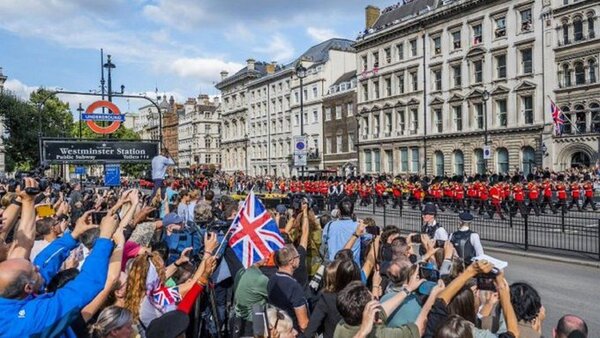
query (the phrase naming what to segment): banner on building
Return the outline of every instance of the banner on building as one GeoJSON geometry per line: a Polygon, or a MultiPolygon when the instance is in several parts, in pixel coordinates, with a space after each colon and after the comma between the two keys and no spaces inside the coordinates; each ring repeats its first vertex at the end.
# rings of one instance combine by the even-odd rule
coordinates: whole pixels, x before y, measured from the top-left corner
{"type": "Polygon", "coordinates": [[[82,140],[60,139],[42,139],[42,159],[48,163],[91,163],[95,164],[108,163],[151,162],[152,158],[159,154],[159,147],[158,142],[147,141],[111,140],[82,140]]]}

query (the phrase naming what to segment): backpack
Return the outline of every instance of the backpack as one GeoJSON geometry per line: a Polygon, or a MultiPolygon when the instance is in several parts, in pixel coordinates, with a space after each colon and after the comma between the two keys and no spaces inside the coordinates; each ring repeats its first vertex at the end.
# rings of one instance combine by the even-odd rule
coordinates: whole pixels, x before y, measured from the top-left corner
{"type": "Polygon", "coordinates": [[[458,255],[463,261],[466,265],[470,265],[474,256],[476,255],[475,250],[470,240],[471,234],[474,233],[470,230],[467,231],[457,231],[453,233],[450,240],[456,250],[458,255]]]}
{"type": "Polygon", "coordinates": [[[191,256],[196,256],[200,251],[203,244],[203,240],[202,236],[193,222],[189,222],[181,231],[174,232],[170,235],[165,235],[164,240],[169,250],[168,253],[168,258],[166,264],[168,266],[177,260],[180,256],[182,251],[189,247],[193,247],[191,256]]]}

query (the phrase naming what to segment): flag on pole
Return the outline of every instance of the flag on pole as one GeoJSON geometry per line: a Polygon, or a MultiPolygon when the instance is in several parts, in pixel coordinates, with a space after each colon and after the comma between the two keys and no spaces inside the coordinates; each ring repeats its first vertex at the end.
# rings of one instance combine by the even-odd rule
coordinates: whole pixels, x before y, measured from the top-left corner
{"type": "Polygon", "coordinates": [[[564,122],[564,117],[562,112],[558,106],[550,98],[551,104],[551,110],[554,127],[555,135],[557,136],[561,136],[562,134],[564,122]]]}
{"type": "Polygon", "coordinates": [[[255,195],[252,190],[247,197],[243,207],[239,211],[232,224],[230,229],[231,233],[229,244],[232,249],[245,268],[247,268],[259,261],[267,258],[273,252],[281,248],[285,245],[277,224],[267,211],[263,204],[255,195]]]}

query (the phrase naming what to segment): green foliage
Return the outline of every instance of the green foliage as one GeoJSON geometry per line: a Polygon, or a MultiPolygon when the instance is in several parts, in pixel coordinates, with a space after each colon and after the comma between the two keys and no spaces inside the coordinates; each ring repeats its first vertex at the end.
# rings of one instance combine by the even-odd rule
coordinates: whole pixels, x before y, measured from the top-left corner
{"type": "Polygon", "coordinates": [[[5,133],[2,137],[5,145],[6,157],[6,170],[10,171],[31,169],[39,163],[38,136],[40,132],[44,137],[70,137],[69,130],[73,120],[67,103],[61,101],[53,95],[49,95],[47,90],[41,88],[31,94],[28,102],[23,101],[7,92],[0,94],[0,117],[4,119],[5,133]],[[39,107],[41,103],[45,103],[40,111],[39,107]]]}

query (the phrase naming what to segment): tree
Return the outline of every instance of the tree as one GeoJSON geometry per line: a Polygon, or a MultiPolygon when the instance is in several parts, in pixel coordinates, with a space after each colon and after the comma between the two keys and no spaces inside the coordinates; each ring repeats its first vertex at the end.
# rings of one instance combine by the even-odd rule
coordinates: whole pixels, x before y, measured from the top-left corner
{"type": "Polygon", "coordinates": [[[40,132],[43,137],[69,137],[69,127],[73,121],[68,104],[61,101],[45,89],[41,88],[30,94],[30,100],[26,102],[7,92],[0,94],[0,115],[3,119],[5,127],[5,133],[2,137],[4,142],[6,155],[6,171],[28,170],[40,163],[39,155],[38,138],[40,132]]]}

